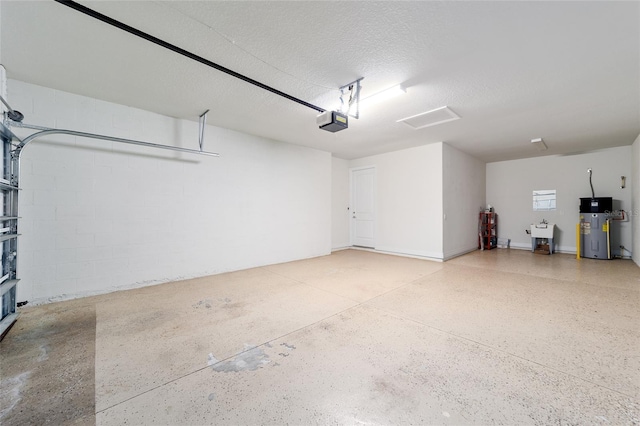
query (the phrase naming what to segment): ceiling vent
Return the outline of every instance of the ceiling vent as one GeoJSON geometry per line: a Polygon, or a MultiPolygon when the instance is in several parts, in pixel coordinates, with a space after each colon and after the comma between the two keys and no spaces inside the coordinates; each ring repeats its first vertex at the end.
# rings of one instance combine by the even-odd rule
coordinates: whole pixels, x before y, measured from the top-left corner
{"type": "Polygon", "coordinates": [[[446,106],[422,113],[398,120],[397,122],[401,122],[406,124],[415,129],[419,129],[436,125],[460,119],[460,116],[459,116],[446,106]]]}

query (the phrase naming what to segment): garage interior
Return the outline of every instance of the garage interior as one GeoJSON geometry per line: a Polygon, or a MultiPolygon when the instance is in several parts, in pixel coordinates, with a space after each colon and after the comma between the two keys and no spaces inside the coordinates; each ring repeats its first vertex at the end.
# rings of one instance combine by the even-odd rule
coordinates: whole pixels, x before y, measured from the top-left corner
{"type": "Polygon", "coordinates": [[[0,3],[3,163],[3,324],[9,323],[0,342],[0,423],[5,424],[581,424],[640,424],[640,257],[640,226],[640,4],[633,2],[334,2],[4,2],[0,3]],[[580,199],[612,198],[606,226],[585,227],[580,199]],[[599,231],[606,233],[607,260],[584,257],[583,242],[599,231]],[[484,243],[479,214],[495,214],[495,232],[484,243]],[[552,229],[544,255],[531,232],[552,229]],[[342,117],[325,128],[323,112],[342,117]]]}

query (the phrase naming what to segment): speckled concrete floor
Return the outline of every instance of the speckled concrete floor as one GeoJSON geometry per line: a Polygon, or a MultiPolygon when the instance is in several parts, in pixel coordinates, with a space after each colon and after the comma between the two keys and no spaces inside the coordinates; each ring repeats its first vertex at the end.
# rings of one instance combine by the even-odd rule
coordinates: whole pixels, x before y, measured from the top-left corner
{"type": "Polygon", "coordinates": [[[541,256],[518,250],[476,251],[445,264],[347,249],[329,256],[26,309],[19,322],[1,344],[3,406],[0,421],[8,425],[43,419],[55,423],[150,424],[640,424],[640,269],[630,261],[577,260],[567,255],[541,256]],[[77,323],[84,333],[62,327],[54,341],[40,323],[53,311],[58,315],[79,315],[90,320],[77,323]],[[79,383],[95,383],[95,392],[77,385],[57,399],[62,377],[76,377],[79,383]],[[54,417],[66,401],[79,401],[78,416],[54,417]],[[50,364],[54,352],[70,362],[50,364]],[[95,371],[85,366],[95,352],[95,371]],[[70,358],[86,345],[85,356],[70,358]],[[47,368],[57,370],[58,375],[44,375],[47,368]]]}

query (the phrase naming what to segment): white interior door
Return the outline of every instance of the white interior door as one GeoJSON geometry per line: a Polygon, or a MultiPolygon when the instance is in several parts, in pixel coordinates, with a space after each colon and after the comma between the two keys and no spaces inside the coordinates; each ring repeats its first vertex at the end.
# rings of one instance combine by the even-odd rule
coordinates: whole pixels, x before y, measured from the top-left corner
{"type": "Polygon", "coordinates": [[[375,167],[351,169],[351,216],[350,223],[351,245],[358,246],[375,248],[375,167]]]}

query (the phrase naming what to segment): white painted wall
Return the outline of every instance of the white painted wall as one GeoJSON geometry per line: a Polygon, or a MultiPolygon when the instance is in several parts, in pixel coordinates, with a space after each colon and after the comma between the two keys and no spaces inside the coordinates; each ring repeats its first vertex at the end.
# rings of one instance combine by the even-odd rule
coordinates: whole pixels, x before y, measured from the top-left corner
{"type": "Polygon", "coordinates": [[[376,214],[376,250],[441,259],[443,258],[442,234],[443,230],[442,185],[442,142],[418,147],[349,161],[349,168],[376,166],[376,214]]]}
{"type": "Polygon", "coordinates": [[[349,184],[349,161],[332,156],[332,249],[340,249],[350,246],[349,227],[349,216],[348,212],[350,191],[349,184]]]}
{"type": "Polygon", "coordinates": [[[632,211],[629,213],[632,221],[633,235],[633,248],[629,248],[633,251],[633,261],[640,267],[640,134],[636,139],[632,146],[632,173],[630,185],[633,194],[632,199],[632,211]]]}
{"type": "MultiPolygon", "coordinates": [[[[624,189],[620,188],[621,176],[631,176],[632,150],[631,146],[625,146],[600,150],[582,154],[559,156],[549,156],[518,160],[491,163],[487,164],[486,187],[486,202],[494,206],[499,216],[498,235],[504,238],[511,238],[513,247],[531,248],[530,237],[524,232],[533,223],[538,223],[543,219],[557,224],[556,235],[556,250],[575,253],[575,227],[579,220],[579,197],[591,197],[587,168],[593,168],[593,184],[596,197],[611,196],[614,200],[614,209],[631,210],[631,190],[629,185],[624,189]],[[557,210],[549,212],[532,212],[532,190],[557,189],[557,210]]],[[[618,222],[612,228],[612,254],[617,255],[621,254],[619,247],[620,243],[630,249],[632,245],[631,222],[618,222]]]]}
{"type": "Polygon", "coordinates": [[[443,189],[444,227],[443,236],[444,258],[448,259],[477,249],[478,245],[477,228],[478,212],[485,207],[486,171],[485,163],[445,143],[443,143],[443,189]]]}
{"type": "MultiPolygon", "coordinates": [[[[23,152],[20,203],[19,278],[19,300],[41,301],[108,292],[115,289],[146,285],[328,254],[331,248],[331,157],[329,153],[208,126],[206,130],[205,150],[221,152],[221,158],[198,156],[64,136],[44,138],[27,146],[23,152]]],[[[197,148],[197,122],[179,120],[144,111],[15,81],[9,79],[9,93],[14,107],[25,114],[27,123],[92,132],[159,143],[197,148]]]]}
{"type": "MultiPolygon", "coordinates": [[[[10,100],[8,99],[7,90],[7,81],[6,70],[4,66],[0,64],[0,94],[10,105],[10,100]]],[[[4,103],[0,102],[0,114],[3,113],[8,110],[4,104],[4,103]]]]}

